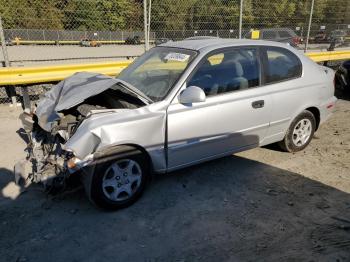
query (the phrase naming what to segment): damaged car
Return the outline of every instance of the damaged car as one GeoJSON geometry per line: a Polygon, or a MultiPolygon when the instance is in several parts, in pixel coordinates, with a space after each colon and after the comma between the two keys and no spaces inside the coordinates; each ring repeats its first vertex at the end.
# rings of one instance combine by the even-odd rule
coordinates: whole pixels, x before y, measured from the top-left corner
{"type": "Polygon", "coordinates": [[[286,44],[266,41],[219,39],[201,39],[166,43],[151,49],[126,68],[115,78],[99,74],[80,72],[62,81],[45,94],[31,111],[24,112],[21,116],[23,127],[28,137],[27,158],[15,165],[16,182],[26,186],[32,183],[42,183],[48,191],[64,188],[67,180],[72,177],[79,177],[84,185],[88,198],[98,206],[109,209],[119,209],[130,205],[140,198],[152,173],[167,173],[188,166],[248,149],[277,142],[284,151],[296,152],[304,149],[310,142],[315,131],[333,112],[336,100],[334,96],[334,71],[319,65],[286,44]]]}

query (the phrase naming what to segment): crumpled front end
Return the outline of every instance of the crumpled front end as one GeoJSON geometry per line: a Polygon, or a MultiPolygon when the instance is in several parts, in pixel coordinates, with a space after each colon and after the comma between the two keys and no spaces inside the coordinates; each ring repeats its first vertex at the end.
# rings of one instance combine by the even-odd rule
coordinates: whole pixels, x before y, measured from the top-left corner
{"type": "Polygon", "coordinates": [[[41,183],[48,189],[60,187],[64,185],[65,180],[69,174],[69,160],[72,157],[70,152],[63,150],[63,146],[72,134],[79,123],[80,122],[69,114],[70,121],[62,121],[52,132],[48,132],[41,128],[38,124],[36,115],[29,112],[24,112],[20,117],[22,121],[24,131],[27,137],[28,142],[26,150],[27,151],[27,155],[26,159],[19,162],[15,165],[15,177],[17,184],[26,185],[33,183],[41,183]]]}
{"type": "MultiPolygon", "coordinates": [[[[24,131],[28,139],[26,159],[19,162],[15,165],[15,179],[18,184],[27,185],[31,183],[42,183],[48,189],[60,187],[64,186],[67,178],[89,162],[89,157],[85,157],[84,161],[76,157],[73,152],[64,146],[76,132],[83,123],[93,115],[117,114],[121,111],[131,109],[136,109],[145,105],[143,101],[132,95],[127,91],[117,86],[118,81],[109,77],[102,75],[87,73],[78,73],[54,86],[39,102],[31,112],[27,111],[23,112],[20,117],[24,131]]],[[[90,144],[95,145],[96,143],[91,138],[84,140],[83,134],[81,138],[85,143],[84,148],[90,144]]]]}

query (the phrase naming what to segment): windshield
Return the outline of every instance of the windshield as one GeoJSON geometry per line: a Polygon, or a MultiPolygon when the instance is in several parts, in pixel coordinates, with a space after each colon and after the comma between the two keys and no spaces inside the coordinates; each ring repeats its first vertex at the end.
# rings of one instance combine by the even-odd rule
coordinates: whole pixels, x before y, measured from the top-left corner
{"type": "Polygon", "coordinates": [[[165,98],[165,97],[179,78],[186,68],[196,55],[196,52],[190,50],[175,48],[159,47],[155,47],[143,55],[118,75],[118,78],[129,83],[154,101],[159,101],[165,98]]]}

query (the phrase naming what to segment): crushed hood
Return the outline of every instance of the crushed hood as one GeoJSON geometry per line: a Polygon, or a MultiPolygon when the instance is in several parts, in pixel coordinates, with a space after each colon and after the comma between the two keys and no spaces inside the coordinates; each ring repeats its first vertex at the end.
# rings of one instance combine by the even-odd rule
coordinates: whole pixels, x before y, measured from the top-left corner
{"type": "Polygon", "coordinates": [[[67,78],[51,88],[51,90],[45,93],[44,97],[39,100],[35,113],[38,118],[38,123],[40,127],[49,132],[52,130],[53,121],[60,119],[59,112],[73,107],[81,103],[88,98],[97,95],[114,86],[121,83],[123,87],[133,94],[146,104],[149,102],[147,98],[142,95],[138,90],[130,86],[125,81],[100,74],[85,72],[79,72],[67,78]]]}

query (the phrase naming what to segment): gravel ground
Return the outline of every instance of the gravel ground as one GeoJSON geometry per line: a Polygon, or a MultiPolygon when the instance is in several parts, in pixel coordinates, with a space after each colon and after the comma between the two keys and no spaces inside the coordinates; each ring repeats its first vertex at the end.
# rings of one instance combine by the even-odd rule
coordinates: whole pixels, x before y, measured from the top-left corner
{"type": "Polygon", "coordinates": [[[90,204],[81,189],[63,193],[54,197],[45,195],[39,187],[33,186],[21,194],[13,182],[12,165],[23,156],[24,143],[16,132],[20,127],[17,118],[19,111],[5,106],[0,106],[0,136],[1,146],[0,169],[0,261],[7,261],[350,261],[350,98],[345,98],[338,101],[334,116],[322,126],[307,149],[296,154],[283,153],[271,147],[255,149],[189,168],[164,176],[156,176],[142,198],[129,208],[115,212],[101,211],[90,204]]]}

